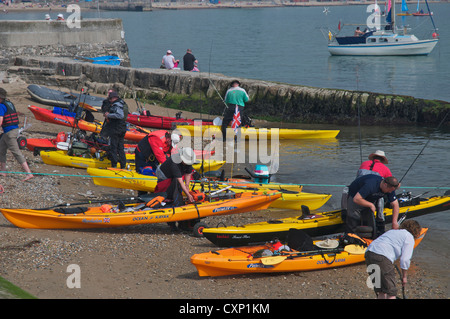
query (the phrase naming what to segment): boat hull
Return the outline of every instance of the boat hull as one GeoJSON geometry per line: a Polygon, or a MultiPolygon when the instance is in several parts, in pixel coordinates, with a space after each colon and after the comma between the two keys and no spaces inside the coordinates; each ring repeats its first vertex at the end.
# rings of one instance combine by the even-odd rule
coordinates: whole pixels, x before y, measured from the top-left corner
{"type": "Polygon", "coordinates": [[[416,42],[404,43],[377,44],[373,45],[369,44],[340,45],[336,44],[329,44],[328,49],[331,55],[343,56],[347,55],[354,56],[399,56],[422,55],[429,55],[438,42],[438,38],[431,40],[420,40],[416,42]]]}
{"type": "Polygon", "coordinates": [[[27,87],[27,91],[32,99],[40,103],[53,106],[68,107],[72,103],[85,103],[95,108],[97,111],[101,108],[104,98],[93,96],[88,94],[68,93],[48,88],[43,86],[32,84],[27,87]]]}
{"type": "MultiPolygon", "coordinates": [[[[133,114],[129,114],[127,118],[127,122],[136,125],[144,127],[152,128],[165,129],[175,129],[177,125],[193,125],[196,120],[194,119],[187,119],[171,117],[159,116],[149,115],[151,116],[133,114]]],[[[212,124],[212,120],[206,120],[200,119],[197,121],[202,121],[204,125],[212,124]]]]}
{"type": "MultiPolygon", "coordinates": [[[[91,157],[86,158],[79,156],[71,156],[67,154],[67,151],[58,150],[56,151],[41,151],[40,155],[44,163],[50,165],[62,166],[78,168],[111,168],[111,161],[107,158],[99,159],[91,157]]],[[[206,159],[202,161],[204,162],[203,168],[205,172],[211,170],[218,170],[227,162],[223,161],[218,161],[206,159]]],[[[135,159],[135,153],[125,153],[126,157],[127,163],[130,167],[130,169],[134,169],[135,165],[134,161],[135,159]]],[[[199,171],[201,170],[201,162],[200,162],[193,165],[193,168],[199,171]]],[[[141,175],[145,177],[147,175],[141,175]]]]}
{"type": "MultiPolygon", "coordinates": [[[[87,132],[100,133],[102,128],[103,123],[99,122],[88,122],[81,119],[76,121],[74,117],[54,113],[50,110],[32,105],[29,105],[28,108],[33,114],[37,120],[69,127],[74,127],[78,128],[87,132]]],[[[150,133],[150,131],[138,127],[136,128],[129,128],[125,134],[125,139],[133,141],[138,142],[150,133]]]]}
{"type": "MultiPolygon", "coordinates": [[[[275,257],[254,257],[255,253],[262,250],[273,250],[271,243],[264,245],[234,248],[212,251],[206,253],[196,254],[191,257],[191,262],[197,269],[199,276],[221,276],[258,273],[281,273],[307,271],[326,269],[346,266],[363,262],[365,261],[364,253],[353,253],[345,251],[343,247],[332,250],[313,251],[312,253],[291,251],[283,253],[275,257]],[[278,259],[280,262],[264,262],[271,259],[278,259]]],[[[415,240],[415,247],[420,244],[428,229],[423,227],[420,237],[415,240]]],[[[364,239],[367,245],[371,243],[371,239],[364,239]]]]}
{"type": "MultiPolygon", "coordinates": [[[[156,177],[143,175],[133,171],[117,169],[105,169],[88,168],[87,173],[92,176],[94,184],[102,186],[117,188],[130,189],[139,191],[154,192],[157,182],[156,177]]],[[[279,190],[281,194],[280,198],[274,201],[270,205],[271,208],[275,208],[295,210],[301,210],[301,205],[307,205],[313,209],[319,209],[333,196],[329,194],[320,194],[282,190],[279,190]]],[[[258,188],[243,186],[231,186],[230,190],[237,193],[242,192],[251,193],[257,191],[269,191],[269,189],[263,188],[258,188]]],[[[208,184],[203,185],[193,182],[191,188],[199,190],[203,187],[207,190],[210,190],[208,184]]],[[[212,186],[211,191],[215,191],[225,188],[230,185],[224,184],[212,186]]]]}
{"type": "MultiPolygon", "coordinates": [[[[257,128],[250,127],[248,128],[241,128],[241,136],[250,139],[268,138],[274,137],[278,134],[278,139],[328,139],[335,138],[339,134],[339,130],[305,130],[299,129],[257,128]]],[[[210,136],[215,135],[222,134],[220,126],[208,125],[178,125],[177,128],[182,134],[188,132],[193,136],[201,134],[210,136]]]]}
{"type": "MultiPolygon", "coordinates": [[[[285,240],[290,228],[300,229],[311,236],[321,236],[345,231],[344,224],[341,217],[342,209],[328,212],[319,213],[305,217],[294,217],[275,220],[270,220],[265,222],[255,223],[237,227],[236,226],[226,227],[212,227],[203,229],[203,236],[216,245],[223,247],[239,246],[270,241],[276,238],[281,240],[285,240]]],[[[407,212],[407,218],[412,218],[441,211],[450,210],[450,196],[439,196],[421,200],[418,205],[406,206],[400,207],[400,214],[399,218],[407,212]]],[[[392,222],[392,209],[385,209],[385,215],[386,223],[392,222]]]]}
{"type": "Polygon", "coordinates": [[[219,200],[215,202],[203,202],[194,205],[190,204],[180,207],[175,207],[141,210],[131,212],[103,213],[101,206],[88,208],[86,212],[75,214],[65,214],[55,210],[17,209],[0,209],[0,211],[5,217],[9,221],[16,226],[22,228],[49,229],[72,229],[105,228],[159,223],[174,222],[204,218],[204,217],[244,213],[250,211],[266,209],[271,203],[282,195],[276,192],[270,192],[272,193],[236,194],[236,198],[231,199],[219,200]]]}

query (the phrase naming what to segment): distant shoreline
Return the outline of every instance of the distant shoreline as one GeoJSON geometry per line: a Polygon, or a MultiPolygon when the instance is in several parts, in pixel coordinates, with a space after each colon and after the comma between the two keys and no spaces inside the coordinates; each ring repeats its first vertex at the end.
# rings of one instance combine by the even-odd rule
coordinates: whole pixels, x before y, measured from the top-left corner
{"type": "MultiPolygon", "coordinates": [[[[349,1],[343,2],[332,1],[320,2],[316,1],[304,2],[292,2],[276,0],[272,1],[227,1],[217,4],[212,4],[206,1],[188,2],[153,2],[151,8],[144,8],[143,11],[162,10],[206,9],[241,8],[258,8],[281,7],[307,7],[324,6],[322,7],[333,6],[368,5],[374,3],[374,1],[349,1]]],[[[36,12],[59,13],[67,13],[67,8],[60,5],[53,5],[45,6],[33,4],[28,4],[22,3],[20,4],[12,4],[9,6],[2,4],[0,6],[0,14],[6,14],[10,12],[36,12]]],[[[127,3],[110,3],[107,9],[103,3],[99,11],[135,11],[128,9],[127,3]]],[[[81,5],[81,11],[95,11],[98,9],[93,5],[89,5],[85,3],[81,5]]],[[[450,1],[428,1],[431,3],[447,3],[450,1]]],[[[415,1],[406,1],[412,3],[415,1]]]]}

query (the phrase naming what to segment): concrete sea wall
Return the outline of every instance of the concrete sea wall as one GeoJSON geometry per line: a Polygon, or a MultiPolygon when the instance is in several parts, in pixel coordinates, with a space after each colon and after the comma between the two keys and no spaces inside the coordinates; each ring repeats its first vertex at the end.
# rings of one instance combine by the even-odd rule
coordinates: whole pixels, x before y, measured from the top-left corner
{"type": "Polygon", "coordinates": [[[92,57],[106,55],[115,55],[124,60],[122,65],[129,66],[128,47],[124,38],[124,33],[121,19],[87,19],[79,21],[80,25],[75,25],[73,20],[69,21],[21,20],[0,20],[0,43],[2,44],[0,48],[0,70],[4,69],[14,61],[16,56],[34,56],[73,57],[92,57]]]}
{"type": "MultiPolygon", "coordinates": [[[[8,69],[9,74],[21,77],[25,82],[46,85],[56,85],[78,90],[82,87],[88,88],[90,93],[105,94],[110,87],[116,88],[122,96],[143,98],[165,106],[216,115],[221,115],[225,105],[222,100],[232,78],[219,74],[213,74],[160,69],[140,69],[125,67],[115,67],[78,62],[72,59],[47,57],[16,57],[15,66],[8,69]],[[65,76],[61,75],[64,68],[65,76]]],[[[239,79],[249,94],[251,100],[246,107],[249,117],[285,122],[354,125],[358,123],[358,114],[361,114],[361,125],[386,125],[399,124],[437,126],[450,110],[450,103],[442,101],[418,99],[408,96],[388,95],[366,92],[325,89],[246,79],[239,79]]],[[[450,115],[442,125],[450,126],[450,115]]]]}

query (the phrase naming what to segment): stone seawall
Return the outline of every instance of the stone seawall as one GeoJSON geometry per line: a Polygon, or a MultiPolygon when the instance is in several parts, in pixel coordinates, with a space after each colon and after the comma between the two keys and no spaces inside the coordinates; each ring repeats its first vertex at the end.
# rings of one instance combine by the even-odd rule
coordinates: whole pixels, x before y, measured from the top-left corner
{"type": "Polygon", "coordinates": [[[124,33],[121,19],[86,19],[80,21],[79,27],[76,27],[68,21],[22,20],[6,20],[0,21],[0,42],[2,45],[0,49],[0,70],[5,68],[12,63],[17,56],[34,56],[73,57],[93,57],[107,55],[115,55],[122,59],[125,66],[129,66],[130,62],[128,54],[128,47],[124,38],[124,33]]]}
{"type": "MultiPolygon", "coordinates": [[[[92,93],[105,94],[109,88],[115,87],[122,96],[143,98],[165,106],[216,115],[221,115],[224,108],[223,98],[232,78],[219,74],[214,74],[158,69],[140,69],[124,67],[112,67],[79,62],[69,59],[45,57],[16,57],[15,66],[7,70],[10,76],[18,76],[28,83],[66,87],[76,90],[86,87],[92,93]],[[65,76],[61,75],[64,68],[65,76]]],[[[381,125],[405,124],[437,126],[450,110],[450,103],[442,101],[418,99],[409,96],[387,95],[366,92],[325,89],[246,79],[239,79],[249,94],[251,100],[246,107],[249,117],[278,121],[297,123],[323,123],[349,125],[358,124],[358,113],[361,114],[361,125],[381,125]]],[[[447,116],[444,125],[450,126],[450,116],[447,116]]]]}

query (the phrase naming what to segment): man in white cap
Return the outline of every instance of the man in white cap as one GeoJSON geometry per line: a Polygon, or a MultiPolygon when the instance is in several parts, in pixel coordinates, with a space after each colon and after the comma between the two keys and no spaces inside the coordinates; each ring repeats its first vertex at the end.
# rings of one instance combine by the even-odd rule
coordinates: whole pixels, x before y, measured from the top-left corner
{"type": "Polygon", "coordinates": [[[178,152],[174,153],[162,164],[156,169],[156,175],[158,178],[158,182],[155,191],[156,193],[161,192],[167,192],[167,198],[173,201],[173,206],[180,206],[185,204],[182,195],[182,190],[186,195],[190,203],[195,201],[189,191],[189,184],[194,170],[192,166],[196,160],[196,154],[190,147],[178,148],[178,152]]]}
{"type": "Polygon", "coordinates": [[[161,64],[167,69],[172,69],[177,67],[179,62],[179,60],[175,60],[171,50],[167,50],[166,55],[163,56],[161,64]]]}

